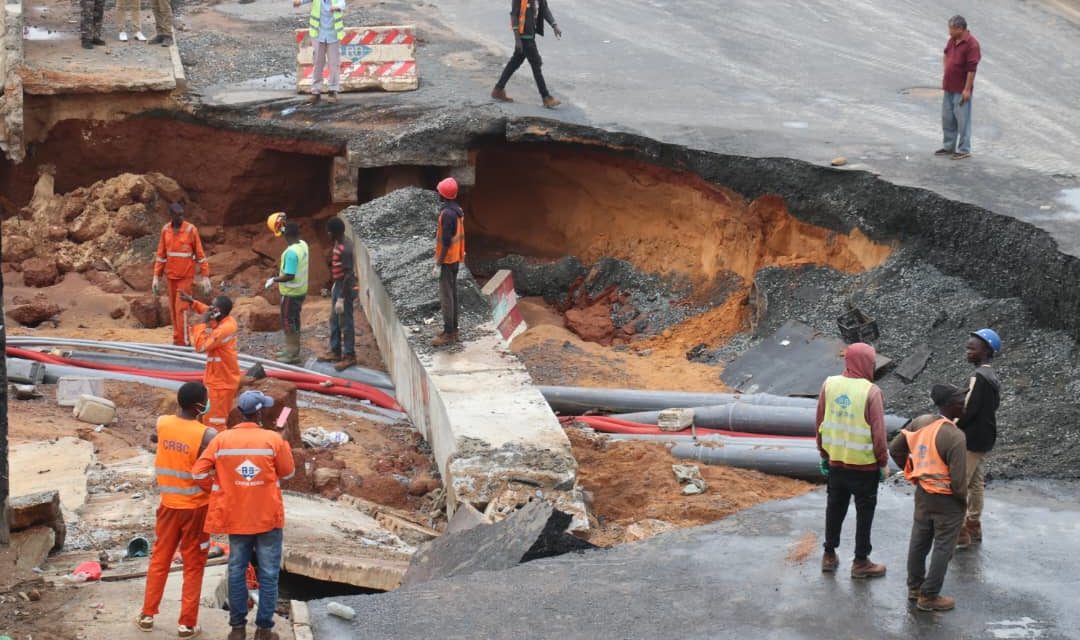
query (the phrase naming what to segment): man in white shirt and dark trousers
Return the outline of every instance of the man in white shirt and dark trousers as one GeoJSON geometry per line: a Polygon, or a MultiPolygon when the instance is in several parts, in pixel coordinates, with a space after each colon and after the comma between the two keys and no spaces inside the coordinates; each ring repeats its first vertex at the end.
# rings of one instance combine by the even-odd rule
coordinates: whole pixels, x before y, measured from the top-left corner
{"type": "Polygon", "coordinates": [[[293,6],[298,7],[304,4],[311,4],[308,33],[313,42],[313,74],[310,104],[320,103],[324,68],[329,65],[329,84],[327,102],[336,103],[340,84],[341,50],[341,41],[345,34],[344,21],[345,0],[293,0],[293,6]]]}

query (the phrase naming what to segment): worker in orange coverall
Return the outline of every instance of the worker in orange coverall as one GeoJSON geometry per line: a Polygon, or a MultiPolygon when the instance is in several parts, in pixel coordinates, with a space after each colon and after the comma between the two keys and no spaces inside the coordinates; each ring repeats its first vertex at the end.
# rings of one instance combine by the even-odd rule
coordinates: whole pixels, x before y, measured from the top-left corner
{"type": "Polygon", "coordinates": [[[156,516],[156,537],[147,571],[147,580],[142,611],[136,622],[140,630],[152,631],[175,551],[179,548],[183,563],[183,582],[177,638],[195,638],[199,633],[197,623],[203,575],[209,551],[209,534],[204,532],[210,495],[195,483],[191,470],[197,459],[217,434],[215,430],[200,423],[197,418],[206,411],[208,398],[206,387],[199,382],[188,382],[181,386],[177,393],[178,414],[159,417],[156,428],[157,446],[155,465],[160,501],[156,516]]]}
{"type": "Polygon", "coordinates": [[[186,317],[191,306],[178,297],[181,292],[192,294],[196,278],[204,296],[210,293],[209,268],[197,228],[183,219],[184,208],[175,202],[169,205],[170,221],[162,227],[157,250],[152,289],[155,295],[161,295],[161,276],[165,274],[168,285],[170,315],[172,320],[174,345],[188,346],[189,342],[187,332],[188,325],[186,317]]]}
{"type": "Polygon", "coordinates": [[[203,418],[203,423],[220,431],[225,430],[229,413],[234,405],[241,374],[238,362],[238,328],[235,319],[230,315],[233,305],[231,299],[224,295],[216,297],[209,307],[182,291],[179,297],[185,302],[191,304],[196,314],[190,318],[193,324],[190,328],[189,335],[196,352],[205,354],[207,359],[203,381],[209,392],[209,408],[203,418]]]}

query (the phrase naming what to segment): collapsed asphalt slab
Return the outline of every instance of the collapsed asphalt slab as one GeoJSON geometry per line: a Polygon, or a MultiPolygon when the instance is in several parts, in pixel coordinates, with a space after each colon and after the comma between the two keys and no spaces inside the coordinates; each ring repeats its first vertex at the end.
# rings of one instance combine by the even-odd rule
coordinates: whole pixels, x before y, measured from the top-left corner
{"type": "Polygon", "coordinates": [[[1066,559],[1080,553],[1080,522],[1076,483],[1020,482],[999,486],[987,496],[983,547],[959,553],[951,563],[943,592],[959,599],[955,612],[919,613],[907,599],[905,563],[912,509],[911,488],[891,482],[880,491],[873,536],[873,558],[889,566],[885,579],[854,581],[848,576],[855,515],[849,515],[840,549],[841,567],[837,574],[822,574],[819,568],[824,512],[823,490],[789,500],[762,505],[707,526],[664,534],[645,542],[528,563],[512,569],[433,581],[387,594],[333,598],[357,610],[351,624],[326,614],[328,599],[309,602],[316,639],[435,637],[448,638],[710,638],[723,637],[796,639],[832,637],[945,640],[960,638],[1038,638],[1052,640],[1080,637],[1080,611],[1075,608],[1075,574],[1066,559]]]}

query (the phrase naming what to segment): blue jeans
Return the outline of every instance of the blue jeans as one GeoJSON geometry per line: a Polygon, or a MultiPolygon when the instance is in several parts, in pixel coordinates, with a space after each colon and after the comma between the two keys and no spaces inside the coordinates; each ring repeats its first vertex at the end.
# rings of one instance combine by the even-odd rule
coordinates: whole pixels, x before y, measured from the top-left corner
{"type": "Polygon", "coordinates": [[[274,624],[273,617],[276,607],[278,591],[278,580],[282,555],[283,530],[279,528],[264,533],[247,535],[229,535],[228,594],[230,627],[246,627],[248,594],[246,579],[247,568],[251,563],[252,555],[255,555],[259,587],[259,600],[255,621],[257,628],[270,629],[274,624]]]}
{"type": "Polygon", "coordinates": [[[971,149],[971,99],[961,104],[962,93],[945,92],[943,97],[942,110],[943,148],[949,152],[970,153],[971,149]]]}
{"type": "Polygon", "coordinates": [[[355,293],[348,278],[344,280],[334,281],[331,292],[331,311],[329,324],[330,336],[330,351],[336,354],[344,354],[344,356],[355,356],[354,297],[355,293]],[[340,316],[333,311],[339,298],[343,299],[344,307],[344,313],[340,316]]]}

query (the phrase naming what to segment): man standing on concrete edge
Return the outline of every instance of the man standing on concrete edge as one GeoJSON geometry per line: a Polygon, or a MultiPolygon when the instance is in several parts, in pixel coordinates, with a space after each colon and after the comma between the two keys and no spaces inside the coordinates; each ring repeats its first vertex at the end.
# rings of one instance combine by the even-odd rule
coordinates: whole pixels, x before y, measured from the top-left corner
{"type": "Polygon", "coordinates": [[[968,484],[968,505],[966,522],[959,538],[958,548],[963,549],[974,543],[982,543],[981,517],[984,501],[984,484],[983,461],[996,442],[996,411],[1000,403],[1001,383],[995,371],[990,365],[992,358],[1000,352],[1002,345],[1000,337],[993,329],[983,328],[970,334],[965,344],[965,358],[976,367],[967,383],[963,413],[956,425],[965,433],[967,448],[966,472],[968,484]]]}
{"type": "Polygon", "coordinates": [[[309,249],[307,243],[299,238],[299,226],[294,222],[287,222],[283,228],[283,235],[288,245],[281,255],[279,275],[269,278],[264,285],[267,290],[277,282],[281,297],[280,308],[285,344],[285,348],[277,354],[279,361],[290,364],[300,363],[301,312],[308,288],[309,258],[309,249]]]}
{"type": "Polygon", "coordinates": [[[312,5],[309,17],[308,34],[312,41],[313,51],[313,73],[310,104],[319,104],[324,69],[329,65],[329,87],[327,102],[336,104],[340,83],[340,68],[341,42],[345,34],[344,20],[345,0],[293,0],[293,7],[308,3],[312,5]]]}
{"type": "Polygon", "coordinates": [[[323,362],[335,362],[334,368],[338,371],[342,371],[356,364],[354,311],[355,293],[354,261],[352,244],[345,236],[345,223],[341,218],[333,217],[327,221],[326,227],[332,243],[332,251],[330,268],[332,281],[331,296],[332,305],[329,323],[330,335],[330,351],[317,359],[323,362]]]}
{"type": "Polygon", "coordinates": [[[216,297],[210,307],[184,294],[180,294],[182,298],[193,305],[195,312],[199,314],[190,330],[190,336],[196,353],[204,354],[207,358],[203,381],[209,392],[209,406],[203,421],[209,426],[222,431],[227,428],[227,418],[233,406],[241,375],[238,359],[237,337],[238,329],[235,319],[230,315],[233,305],[231,299],[224,295],[216,297]]]}
{"type": "Polygon", "coordinates": [[[456,342],[458,338],[458,321],[459,307],[457,285],[457,279],[460,266],[465,257],[465,245],[464,212],[456,201],[458,194],[458,184],[454,178],[446,178],[438,183],[437,190],[442,199],[436,232],[435,263],[434,275],[439,277],[439,295],[444,324],[444,330],[432,340],[432,346],[443,346],[456,342]]]}
{"type": "Polygon", "coordinates": [[[272,631],[278,592],[278,579],[282,555],[284,510],[279,481],[291,478],[294,472],[294,462],[290,446],[276,432],[261,428],[262,410],[273,406],[273,399],[257,391],[249,390],[241,393],[237,405],[245,421],[218,435],[200,456],[190,472],[203,486],[216,485],[206,523],[206,532],[229,535],[228,587],[231,630],[227,640],[245,640],[248,608],[247,569],[254,555],[259,587],[255,640],[278,640],[278,634],[272,631]]]}
{"type": "Polygon", "coordinates": [[[544,22],[551,24],[556,38],[561,39],[562,33],[555,20],[546,0],[511,0],[511,26],[515,40],[515,51],[502,73],[491,95],[494,99],[504,102],[514,102],[506,93],[505,88],[510,79],[525,60],[529,61],[535,81],[545,107],[553,109],[562,103],[550,94],[542,73],[542,59],[536,43],[536,35],[544,36],[544,22]]]}
{"type": "Polygon", "coordinates": [[[167,278],[174,345],[185,346],[189,344],[187,315],[191,306],[180,297],[180,292],[191,296],[196,275],[198,270],[198,284],[204,295],[210,293],[209,267],[197,228],[191,223],[183,219],[184,209],[177,201],[169,205],[170,221],[162,227],[157,249],[152,288],[154,295],[161,295],[160,279],[163,274],[167,278]]]}
{"type": "Polygon", "coordinates": [[[203,575],[209,548],[209,534],[203,531],[208,511],[209,494],[197,485],[191,470],[199,456],[216,436],[216,431],[201,424],[198,419],[207,409],[207,389],[198,382],[187,382],[180,387],[177,396],[179,410],[176,415],[160,416],[156,425],[157,445],[155,465],[160,501],[156,516],[156,537],[148,567],[143,607],[136,625],[143,631],[152,631],[177,547],[183,560],[182,602],[177,634],[179,638],[195,638],[199,632],[197,625],[203,575]]]}
{"type": "Polygon", "coordinates": [[[845,368],[842,375],[827,377],[819,395],[817,411],[817,443],[821,458],[821,471],[827,478],[827,501],[826,528],[822,572],[834,572],[839,565],[835,550],[839,545],[842,526],[853,496],[856,509],[856,529],[854,559],[851,570],[851,578],[869,578],[885,576],[886,566],[870,562],[872,524],[876,508],[878,485],[884,480],[888,459],[882,391],[873,383],[876,353],[873,347],[862,342],[849,345],[845,353],[845,368]]]}
{"type": "Polygon", "coordinates": [[[923,415],[913,420],[890,444],[890,453],[894,461],[902,468],[906,479],[916,485],[914,504],[914,517],[908,555],[908,597],[921,611],[943,611],[954,609],[955,599],[940,593],[964,518],[967,492],[965,436],[953,423],[963,412],[964,391],[950,385],[935,385],[930,394],[939,411],[939,415],[923,415]],[[926,569],[926,558],[933,548],[929,573],[926,569]]]}
{"type": "Polygon", "coordinates": [[[968,158],[971,154],[971,106],[973,87],[977,66],[981,58],[980,44],[969,31],[964,17],[957,15],[950,18],[948,23],[950,38],[944,50],[942,88],[944,92],[942,109],[943,147],[934,153],[939,156],[950,156],[955,160],[968,158]]]}
{"type": "Polygon", "coordinates": [[[80,34],[81,44],[84,49],[92,49],[94,45],[102,46],[107,43],[101,38],[104,13],[104,0],[80,0],[81,17],[80,22],[80,34]]]}

